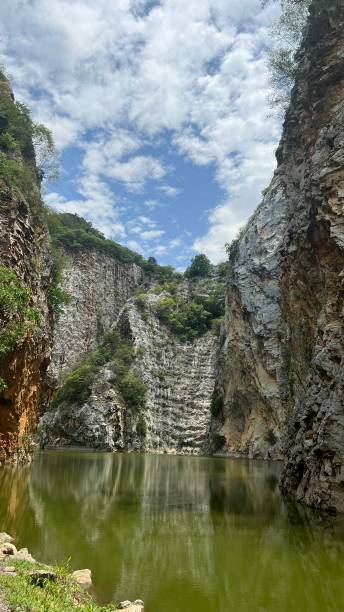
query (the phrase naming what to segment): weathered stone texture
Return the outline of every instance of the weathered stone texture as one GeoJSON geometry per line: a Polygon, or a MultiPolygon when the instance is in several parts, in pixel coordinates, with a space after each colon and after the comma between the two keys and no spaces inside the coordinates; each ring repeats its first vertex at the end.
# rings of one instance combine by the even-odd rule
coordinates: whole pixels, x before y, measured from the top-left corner
{"type": "MultiPolygon", "coordinates": [[[[0,461],[16,454],[24,458],[29,438],[34,431],[39,415],[46,404],[50,394],[46,373],[50,358],[52,335],[52,318],[48,302],[50,281],[51,261],[49,239],[46,227],[42,219],[42,208],[38,185],[32,185],[32,191],[29,195],[30,199],[18,189],[10,188],[1,180],[0,187],[0,265],[14,269],[22,283],[31,290],[31,305],[41,313],[41,321],[34,333],[27,334],[18,344],[14,351],[0,360],[0,376],[6,381],[7,389],[1,393],[0,402],[0,461]]],[[[5,90],[1,89],[0,95],[13,95],[7,83],[5,90]]]]}
{"type": "Polygon", "coordinates": [[[242,238],[228,291],[225,342],[221,358],[219,384],[226,397],[223,419],[217,426],[217,431],[226,437],[226,447],[229,452],[265,456],[287,456],[282,481],[284,490],[309,505],[344,510],[343,466],[344,462],[344,397],[343,374],[344,338],[343,287],[344,267],[344,70],[344,7],[342,1],[330,1],[323,12],[313,11],[300,57],[301,70],[286,117],[283,136],[277,152],[278,166],[271,188],[242,238]],[[268,448],[269,429],[279,441],[268,448]]]}
{"type": "Polygon", "coordinates": [[[62,403],[57,409],[47,412],[41,420],[39,437],[41,446],[82,446],[112,451],[121,450],[141,450],[157,452],[199,454],[209,450],[209,433],[211,417],[210,405],[214,386],[218,338],[210,332],[192,342],[181,343],[154,314],[154,304],[159,297],[151,293],[144,309],[139,308],[132,299],[127,302],[114,326],[133,341],[137,353],[133,368],[139,371],[147,387],[146,405],[141,415],[132,413],[125,405],[117,388],[115,370],[110,363],[102,368],[92,389],[91,397],[82,405],[62,403]],[[138,423],[143,417],[146,425],[146,436],[137,430],[138,423]]]}
{"type": "Polygon", "coordinates": [[[66,257],[64,273],[65,282],[64,289],[70,294],[70,302],[64,309],[55,326],[52,362],[50,372],[54,380],[59,380],[61,376],[82,360],[85,355],[96,348],[103,335],[115,322],[121,309],[140,281],[142,276],[142,269],[135,264],[129,264],[123,263],[101,252],[94,250],[85,250],[75,253],[66,251],[66,257]]]}

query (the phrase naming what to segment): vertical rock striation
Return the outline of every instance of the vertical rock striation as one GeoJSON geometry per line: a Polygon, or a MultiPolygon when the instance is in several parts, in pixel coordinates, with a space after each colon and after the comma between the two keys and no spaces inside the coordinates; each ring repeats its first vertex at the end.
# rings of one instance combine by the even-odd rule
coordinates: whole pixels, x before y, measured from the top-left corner
{"type": "Polygon", "coordinates": [[[285,122],[283,136],[277,152],[278,167],[268,193],[240,239],[228,291],[225,341],[220,360],[218,385],[225,395],[224,412],[215,429],[226,438],[226,449],[230,452],[261,456],[286,457],[282,481],[283,489],[301,501],[314,506],[344,510],[343,466],[344,462],[344,403],[343,370],[344,344],[343,284],[344,266],[344,92],[344,8],[342,0],[331,0],[325,8],[317,10],[314,3],[300,57],[300,71],[285,122]]]}
{"type": "Polygon", "coordinates": [[[130,338],[136,356],[130,370],[138,373],[146,388],[145,406],[140,412],[129,407],[121,395],[115,359],[101,367],[92,386],[91,393],[86,401],[64,402],[44,415],[41,421],[39,438],[42,446],[83,446],[111,451],[122,450],[133,450],[172,453],[201,454],[209,451],[209,433],[211,421],[211,404],[215,381],[215,373],[218,344],[218,338],[211,331],[190,342],[182,342],[157,318],[154,306],[159,297],[153,293],[148,293],[144,308],[140,307],[133,298],[128,300],[113,326],[123,337],[130,338]]]}
{"type": "Polygon", "coordinates": [[[154,314],[154,303],[158,298],[151,294],[143,314],[133,301],[126,308],[118,324],[132,337],[137,353],[136,365],[147,387],[146,405],[144,415],[147,431],[144,443],[145,450],[156,452],[199,454],[209,451],[209,433],[211,418],[210,406],[215,382],[215,371],[218,343],[218,339],[211,331],[190,342],[182,342],[167,329],[154,314]]]}

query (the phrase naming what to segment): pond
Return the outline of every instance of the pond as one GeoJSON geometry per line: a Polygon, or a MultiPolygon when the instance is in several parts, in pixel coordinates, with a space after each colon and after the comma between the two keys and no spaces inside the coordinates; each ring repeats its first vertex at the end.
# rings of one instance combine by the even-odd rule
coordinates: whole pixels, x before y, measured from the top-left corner
{"type": "Polygon", "coordinates": [[[326,612],[344,610],[344,518],[317,514],[282,500],[278,488],[279,464],[245,460],[178,456],[51,451],[39,453],[31,466],[0,468],[0,531],[5,530],[15,537],[18,546],[27,547],[36,559],[47,563],[60,563],[69,558],[72,569],[91,568],[98,602],[141,599],[145,601],[145,612],[274,612],[295,611],[326,612]]]}

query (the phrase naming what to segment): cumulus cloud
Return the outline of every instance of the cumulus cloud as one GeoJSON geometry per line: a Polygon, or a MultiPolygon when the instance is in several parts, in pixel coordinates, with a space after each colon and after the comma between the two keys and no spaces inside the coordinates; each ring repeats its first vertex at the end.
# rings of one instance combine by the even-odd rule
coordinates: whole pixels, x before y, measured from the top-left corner
{"type": "MultiPolygon", "coordinates": [[[[82,155],[77,182],[77,197],[69,201],[53,192],[47,199],[60,210],[74,211],[85,215],[109,236],[124,237],[126,232],[121,215],[121,207],[116,193],[116,183],[131,193],[143,192],[151,183],[168,198],[177,198],[181,191],[169,183],[174,171],[163,158],[159,140],[163,135],[174,149],[197,165],[211,168],[215,180],[224,192],[224,200],[209,213],[209,231],[194,241],[194,250],[204,250],[214,261],[223,257],[223,243],[228,241],[258,202],[259,194],[274,166],[273,151],[279,127],[273,120],[266,122],[266,87],[267,79],[265,59],[269,25],[277,9],[273,4],[262,11],[260,0],[163,0],[156,2],[141,0],[72,0],[1,0],[0,49],[2,60],[13,78],[17,96],[32,106],[35,117],[50,126],[60,148],[78,147],[82,155]]],[[[158,200],[150,194],[144,205],[151,211],[158,207],[158,200]]],[[[155,240],[158,229],[146,229],[142,240],[155,240]]]]}

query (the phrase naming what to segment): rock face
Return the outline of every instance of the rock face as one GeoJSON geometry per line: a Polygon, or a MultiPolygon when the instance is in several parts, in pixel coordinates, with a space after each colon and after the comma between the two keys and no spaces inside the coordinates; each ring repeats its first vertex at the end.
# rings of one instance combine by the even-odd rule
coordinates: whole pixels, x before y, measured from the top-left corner
{"type": "Polygon", "coordinates": [[[218,339],[211,331],[191,342],[181,342],[159,321],[154,311],[154,304],[159,298],[150,292],[143,310],[131,298],[124,307],[114,327],[124,336],[130,338],[135,348],[136,357],[132,368],[138,371],[147,388],[145,407],[140,415],[127,408],[118,390],[111,363],[102,367],[93,386],[91,396],[82,404],[62,403],[58,408],[48,411],[41,420],[39,437],[41,446],[82,446],[111,451],[122,450],[133,450],[158,452],[198,454],[207,452],[209,448],[209,433],[211,418],[210,406],[214,387],[218,339]]]}
{"type": "Polygon", "coordinates": [[[75,365],[80,362],[85,355],[96,348],[105,330],[109,329],[115,322],[122,307],[137,286],[142,276],[142,269],[135,264],[129,264],[123,263],[97,250],[86,250],[79,252],[66,252],[64,273],[65,283],[64,287],[71,297],[70,302],[64,309],[58,320],[54,330],[54,340],[52,362],[50,369],[50,373],[55,380],[59,380],[62,374],[69,371],[75,365]]]}
{"type": "MultiPolygon", "coordinates": [[[[39,415],[46,405],[50,392],[46,377],[46,372],[50,358],[52,335],[52,316],[48,301],[50,281],[51,261],[49,238],[43,218],[42,204],[40,197],[38,181],[34,181],[27,190],[11,187],[1,180],[0,185],[0,264],[13,270],[23,284],[31,291],[30,306],[38,310],[40,314],[40,322],[35,331],[24,335],[12,352],[0,359],[0,377],[6,381],[7,388],[0,393],[0,461],[19,453],[25,455],[28,439],[34,431],[39,415]]],[[[7,82],[0,81],[0,97],[7,96],[13,101],[13,95],[7,82]]],[[[28,157],[34,165],[34,154],[32,145],[28,157]]],[[[5,324],[0,315],[0,327],[5,324]]],[[[16,157],[20,159],[20,154],[15,152],[16,157]]]]}
{"type": "Polygon", "coordinates": [[[251,220],[239,245],[237,256],[232,268],[227,296],[224,337],[219,361],[217,386],[224,399],[224,412],[213,427],[213,431],[222,436],[225,441],[225,449],[229,454],[278,459],[281,453],[280,438],[284,430],[289,411],[290,393],[287,373],[284,366],[285,349],[282,332],[281,291],[281,253],[287,222],[287,202],[281,180],[278,174],[274,179],[267,194],[251,220]]]}
{"type": "MultiPolygon", "coordinates": [[[[198,454],[207,452],[209,445],[209,431],[211,419],[210,407],[215,381],[215,372],[218,344],[218,339],[211,331],[191,342],[182,342],[169,332],[168,328],[160,322],[153,312],[153,306],[158,297],[151,295],[143,312],[132,301],[126,308],[119,322],[119,326],[131,335],[138,353],[136,364],[147,387],[147,396],[144,414],[147,432],[142,444],[145,450],[156,452],[198,454]]],[[[131,444],[137,444],[140,439],[127,432],[131,444]]]]}
{"type": "Polygon", "coordinates": [[[331,0],[323,10],[313,9],[300,57],[301,71],[292,94],[291,106],[287,113],[282,140],[277,152],[278,168],[268,193],[240,240],[228,291],[225,340],[219,367],[219,387],[226,397],[224,410],[215,430],[225,437],[228,452],[260,456],[286,457],[282,481],[283,489],[298,500],[314,506],[344,511],[343,465],[344,461],[344,392],[343,381],[344,333],[343,325],[344,269],[344,97],[343,93],[344,3],[331,0]]]}

